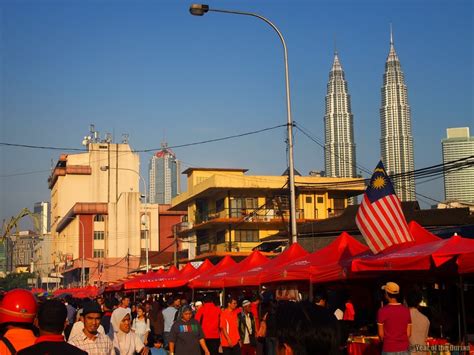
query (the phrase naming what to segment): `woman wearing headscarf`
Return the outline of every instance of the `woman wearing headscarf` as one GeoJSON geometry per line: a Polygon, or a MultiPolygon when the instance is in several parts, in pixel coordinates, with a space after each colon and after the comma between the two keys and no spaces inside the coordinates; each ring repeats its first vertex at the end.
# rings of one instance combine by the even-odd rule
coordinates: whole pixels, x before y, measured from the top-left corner
{"type": "Polygon", "coordinates": [[[181,318],[175,321],[170,330],[169,344],[170,354],[179,355],[200,355],[202,349],[205,355],[210,355],[209,351],[206,345],[203,332],[201,326],[197,320],[193,319],[193,309],[188,305],[182,307],[181,318]]]}
{"type": "Polygon", "coordinates": [[[143,355],[147,355],[150,351],[143,343],[135,332],[131,330],[131,314],[130,309],[124,308],[117,308],[112,315],[111,320],[111,324],[113,325],[114,333],[113,342],[115,353],[118,355],[133,355],[136,353],[143,355]]]}

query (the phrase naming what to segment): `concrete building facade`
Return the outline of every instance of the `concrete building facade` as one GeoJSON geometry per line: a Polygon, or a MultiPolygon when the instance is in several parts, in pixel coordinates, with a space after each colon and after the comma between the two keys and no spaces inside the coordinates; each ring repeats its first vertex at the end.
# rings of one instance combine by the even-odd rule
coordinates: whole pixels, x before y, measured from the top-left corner
{"type": "Polygon", "coordinates": [[[52,249],[51,262],[60,269],[65,270],[67,265],[77,267],[73,260],[93,260],[94,264],[102,263],[106,269],[109,265],[107,259],[126,258],[132,256],[138,256],[145,247],[148,239],[150,250],[158,250],[158,214],[156,205],[141,203],[139,163],[139,155],[133,152],[127,142],[118,144],[107,141],[87,141],[87,151],[79,154],[61,154],[48,180],[51,191],[51,221],[52,249]]]}
{"type": "MultiPolygon", "coordinates": [[[[173,200],[171,210],[187,211],[186,219],[177,226],[178,235],[182,241],[181,248],[188,251],[188,260],[218,257],[229,253],[235,256],[247,255],[264,238],[287,230],[289,222],[289,198],[286,176],[248,176],[245,169],[190,168],[183,172],[187,175],[187,191],[182,193],[173,200]]],[[[298,194],[296,204],[297,224],[310,220],[318,220],[340,215],[346,207],[348,199],[364,192],[365,188],[363,179],[295,176],[298,194]]]]}
{"type": "MultiPolygon", "coordinates": [[[[444,177],[445,198],[447,202],[451,202],[455,201],[474,204],[474,166],[463,169],[445,172],[444,177]]],[[[442,146],[443,164],[457,160],[474,156],[474,136],[470,136],[470,132],[469,127],[461,127],[459,128],[447,128],[447,138],[442,140],[442,146]]]]}

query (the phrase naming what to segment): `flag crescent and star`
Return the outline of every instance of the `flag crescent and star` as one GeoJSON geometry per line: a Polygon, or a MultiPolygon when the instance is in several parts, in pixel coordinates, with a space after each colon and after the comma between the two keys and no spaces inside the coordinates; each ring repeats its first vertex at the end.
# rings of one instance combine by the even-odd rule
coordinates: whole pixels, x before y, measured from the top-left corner
{"type": "Polygon", "coordinates": [[[394,245],[412,242],[413,238],[410,233],[407,223],[404,217],[400,202],[396,194],[390,179],[386,172],[381,160],[375,169],[357,212],[356,219],[356,223],[360,231],[373,253],[377,254],[386,249],[394,245]]]}

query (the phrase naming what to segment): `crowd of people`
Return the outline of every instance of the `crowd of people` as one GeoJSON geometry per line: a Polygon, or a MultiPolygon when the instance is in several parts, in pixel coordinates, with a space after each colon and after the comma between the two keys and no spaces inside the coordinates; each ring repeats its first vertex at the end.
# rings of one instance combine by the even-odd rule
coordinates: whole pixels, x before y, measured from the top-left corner
{"type": "MultiPolygon", "coordinates": [[[[69,298],[38,301],[30,291],[17,289],[6,293],[0,304],[0,354],[41,354],[142,355],[192,355],[227,354],[231,355],[322,354],[345,354],[347,336],[354,318],[354,308],[349,298],[343,310],[330,311],[327,306],[327,295],[323,289],[315,292],[313,301],[277,301],[271,297],[254,297],[250,299],[229,295],[221,306],[217,294],[209,293],[193,303],[183,295],[169,294],[154,297],[149,296],[139,302],[132,302],[128,295],[106,298],[102,296],[77,305],[69,298]]],[[[383,341],[384,353],[410,354],[410,347],[416,329],[417,340],[421,345],[426,340],[428,323],[416,309],[417,299],[410,299],[410,309],[399,302],[399,286],[391,282],[383,286],[387,303],[378,312],[378,334],[383,341]],[[421,333],[418,323],[424,327],[421,333]]]]}

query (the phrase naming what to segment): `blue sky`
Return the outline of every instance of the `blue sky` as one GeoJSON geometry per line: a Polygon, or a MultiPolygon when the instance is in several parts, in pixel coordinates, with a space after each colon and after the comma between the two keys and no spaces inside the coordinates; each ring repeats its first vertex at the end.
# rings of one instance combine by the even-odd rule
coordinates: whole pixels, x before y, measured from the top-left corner
{"type": "MultiPolygon", "coordinates": [[[[154,149],[165,138],[171,146],[270,127],[286,122],[283,57],[280,41],[270,27],[256,18],[212,13],[197,18],[188,13],[189,2],[180,1],[44,0],[4,0],[0,5],[0,90],[0,142],[79,148],[92,122],[101,133],[112,132],[117,142],[123,133],[128,133],[133,149],[154,149]]],[[[468,126],[474,131],[473,96],[473,6],[471,0],[329,1],[217,1],[209,3],[211,7],[256,12],[267,17],[279,27],[288,44],[293,120],[320,140],[324,140],[323,121],[326,86],[334,52],[334,36],[351,94],[358,164],[373,170],[380,157],[380,92],[385,61],[389,50],[389,24],[393,23],[395,46],[405,75],[412,115],[416,169],[441,163],[441,142],[447,127],[468,126]]],[[[281,128],[254,136],[174,150],[185,167],[191,166],[248,168],[250,174],[280,174],[286,169],[285,130],[281,128]]],[[[47,180],[51,166],[62,152],[0,146],[0,218],[8,218],[24,207],[32,208],[34,202],[49,199],[47,180]]],[[[302,173],[324,169],[322,148],[295,131],[295,167],[302,173]]],[[[417,191],[436,200],[444,200],[443,179],[417,185],[417,191]]],[[[145,175],[150,154],[141,154],[141,172],[145,175]]]]}

